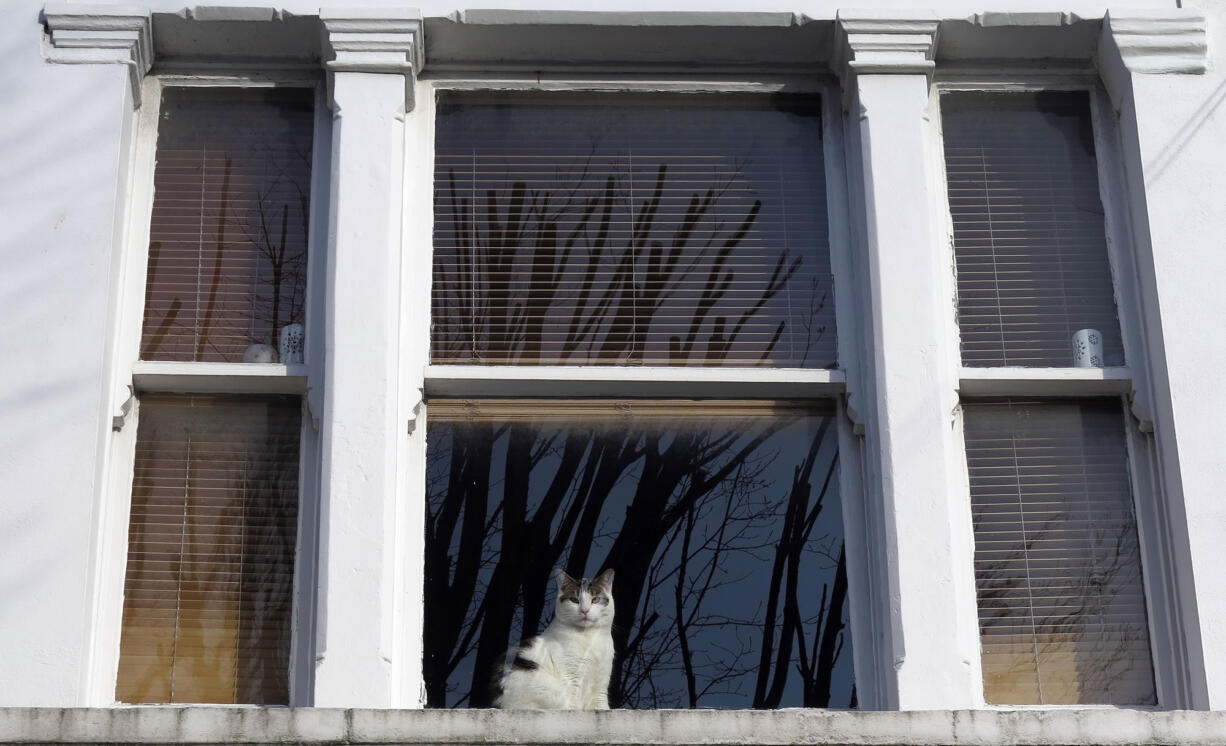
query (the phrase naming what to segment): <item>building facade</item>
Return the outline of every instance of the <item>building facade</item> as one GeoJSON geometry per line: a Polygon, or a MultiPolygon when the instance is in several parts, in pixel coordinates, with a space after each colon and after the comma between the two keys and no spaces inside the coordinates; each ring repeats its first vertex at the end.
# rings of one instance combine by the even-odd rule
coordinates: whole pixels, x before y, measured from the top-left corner
{"type": "Polygon", "coordinates": [[[4,8],[4,290],[0,330],[0,517],[7,560],[0,564],[0,707],[77,707],[196,702],[388,709],[483,704],[473,682],[510,640],[548,617],[540,583],[505,579],[565,566],[578,575],[618,569],[618,691],[625,708],[818,706],[950,711],[1084,705],[1163,710],[1226,710],[1226,585],[1217,559],[1226,531],[1217,425],[1226,403],[1217,381],[1226,353],[1213,336],[1226,312],[1217,277],[1226,266],[1224,8],[1207,0],[1031,3],[985,0],[912,4],[883,0],[856,6],[502,3],[499,8],[20,4],[4,8]],[[596,504],[591,485],[614,459],[610,439],[632,452],[596,504]],[[730,653],[714,619],[744,631],[745,647],[730,653]],[[638,502],[657,476],[659,505],[638,502]]]}

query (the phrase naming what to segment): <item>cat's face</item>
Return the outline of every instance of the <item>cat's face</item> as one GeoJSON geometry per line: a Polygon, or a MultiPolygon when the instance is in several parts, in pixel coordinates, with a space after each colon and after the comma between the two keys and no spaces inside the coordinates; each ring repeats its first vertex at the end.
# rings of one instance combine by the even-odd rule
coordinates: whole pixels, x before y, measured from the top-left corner
{"type": "Polygon", "coordinates": [[[607,627],[612,624],[614,613],[612,587],[614,571],[610,568],[591,580],[573,578],[560,569],[557,573],[558,590],[555,611],[556,618],[565,624],[579,628],[600,627],[607,627]]]}

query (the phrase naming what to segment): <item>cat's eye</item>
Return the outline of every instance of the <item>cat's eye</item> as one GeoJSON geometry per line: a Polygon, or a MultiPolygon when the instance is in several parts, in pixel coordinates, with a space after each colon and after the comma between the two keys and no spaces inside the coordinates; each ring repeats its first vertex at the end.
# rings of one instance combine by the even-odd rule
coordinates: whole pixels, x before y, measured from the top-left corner
{"type": "Polygon", "coordinates": [[[608,604],[608,598],[604,596],[598,596],[593,598],[593,603],[604,604],[608,604]]]}
{"type": "Polygon", "coordinates": [[[573,603],[578,604],[580,600],[576,597],[572,596],[568,596],[561,599],[565,602],[573,603]]]}

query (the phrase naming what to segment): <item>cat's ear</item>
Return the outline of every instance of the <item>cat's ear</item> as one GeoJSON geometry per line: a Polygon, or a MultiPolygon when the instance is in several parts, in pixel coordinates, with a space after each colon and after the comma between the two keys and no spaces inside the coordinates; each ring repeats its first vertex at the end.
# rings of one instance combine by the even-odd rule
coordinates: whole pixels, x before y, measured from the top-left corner
{"type": "Polygon", "coordinates": [[[559,567],[554,570],[556,584],[559,592],[568,584],[574,585],[578,582],[568,575],[563,568],[559,567]]]}
{"type": "Polygon", "coordinates": [[[596,577],[593,582],[604,587],[607,592],[611,592],[614,578],[614,568],[608,568],[596,577]]]}

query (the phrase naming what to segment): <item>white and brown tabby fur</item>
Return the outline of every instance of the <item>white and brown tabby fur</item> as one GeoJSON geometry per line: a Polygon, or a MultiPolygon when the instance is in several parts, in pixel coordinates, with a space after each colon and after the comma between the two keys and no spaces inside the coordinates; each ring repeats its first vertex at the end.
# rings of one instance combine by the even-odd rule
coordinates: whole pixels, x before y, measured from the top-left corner
{"type": "Polygon", "coordinates": [[[513,650],[514,658],[505,664],[495,681],[495,706],[507,709],[608,709],[608,689],[614,654],[611,630],[614,614],[612,587],[614,571],[608,568],[594,579],[576,580],[559,569],[556,574],[558,589],[553,619],[541,635],[524,641],[513,650]]]}

